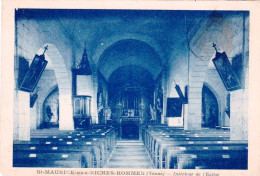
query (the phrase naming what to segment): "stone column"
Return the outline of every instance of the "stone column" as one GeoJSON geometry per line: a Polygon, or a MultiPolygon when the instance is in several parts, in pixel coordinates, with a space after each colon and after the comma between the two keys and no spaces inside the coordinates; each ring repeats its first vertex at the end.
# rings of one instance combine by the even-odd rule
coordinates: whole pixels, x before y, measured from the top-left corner
{"type": "Polygon", "coordinates": [[[71,94],[63,94],[61,90],[59,96],[59,129],[62,130],[74,130],[73,112],[72,105],[72,99],[71,94]]]}
{"type": "Polygon", "coordinates": [[[243,89],[239,89],[241,90],[232,91],[231,94],[230,109],[231,107],[230,124],[230,128],[231,126],[230,132],[231,140],[247,140],[248,138],[248,130],[247,126],[248,120],[248,98],[247,91],[243,89]]]}
{"type": "Polygon", "coordinates": [[[248,113],[248,108],[249,100],[248,102],[249,88],[249,62],[249,20],[248,16],[244,15],[243,20],[243,29],[244,27],[243,36],[242,53],[243,57],[243,61],[242,65],[243,71],[241,83],[242,85],[242,89],[234,91],[231,91],[230,96],[231,94],[230,101],[231,114],[230,117],[230,134],[231,140],[248,140],[248,122],[249,118],[248,113]]]}
{"type": "Polygon", "coordinates": [[[99,123],[98,120],[98,116],[97,103],[97,99],[98,83],[98,77],[97,70],[98,69],[94,68],[92,74],[92,81],[93,89],[92,93],[91,108],[92,123],[94,124],[98,124],[99,123]]]}
{"type": "Polygon", "coordinates": [[[183,121],[184,129],[188,129],[188,112],[189,114],[188,107],[189,107],[188,104],[184,104],[183,108],[184,106],[184,114],[183,119],[184,123],[183,121]]]}
{"type": "Polygon", "coordinates": [[[165,68],[163,69],[162,78],[162,82],[163,98],[163,111],[161,117],[161,124],[163,124],[167,123],[166,113],[167,109],[167,87],[168,89],[167,80],[167,72],[165,68]]]}
{"type": "Polygon", "coordinates": [[[30,107],[30,129],[32,130],[36,130],[37,128],[37,103],[36,101],[34,105],[31,109],[30,107]]]}
{"type": "Polygon", "coordinates": [[[189,67],[189,73],[188,71],[189,77],[188,100],[188,108],[186,105],[185,108],[187,110],[184,121],[184,129],[187,130],[200,130],[201,128],[201,120],[202,116],[201,112],[202,102],[202,88],[204,80],[205,75],[207,70],[208,60],[202,60],[198,58],[191,54],[190,56],[189,67]]]}
{"type": "Polygon", "coordinates": [[[15,104],[16,106],[14,116],[14,140],[16,140],[29,141],[30,139],[30,98],[30,94],[26,92],[20,91],[15,91],[15,104]]]}

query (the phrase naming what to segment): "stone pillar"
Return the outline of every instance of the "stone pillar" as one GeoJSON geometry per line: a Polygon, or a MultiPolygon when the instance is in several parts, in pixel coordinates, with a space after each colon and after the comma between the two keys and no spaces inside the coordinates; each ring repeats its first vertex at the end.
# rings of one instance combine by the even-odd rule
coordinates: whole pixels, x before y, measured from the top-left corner
{"type": "Polygon", "coordinates": [[[16,101],[15,105],[16,105],[14,117],[14,140],[29,141],[30,139],[30,98],[30,94],[26,92],[20,91],[15,91],[15,101],[16,101]]]}
{"type": "Polygon", "coordinates": [[[37,103],[36,101],[34,105],[31,109],[30,107],[30,129],[32,130],[36,130],[37,128],[37,103]]]}
{"type": "Polygon", "coordinates": [[[230,132],[231,140],[247,140],[248,138],[248,129],[247,125],[248,121],[248,98],[247,91],[243,89],[239,89],[241,90],[232,91],[231,94],[230,109],[231,107],[230,124],[230,128],[231,126],[230,132]]]}
{"type": "Polygon", "coordinates": [[[60,91],[59,98],[59,129],[62,130],[74,130],[73,112],[72,105],[72,99],[71,94],[64,94],[60,93],[63,91],[60,91]]]}
{"type": "Polygon", "coordinates": [[[184,129],[187,130],[200,130],[201,128],[201,116],[202,118],[201,109],[202,104],[201,99],[202,97],[201,92],[190,92],[190,91],[194,91],[192,89],[192,87],[189,92],[189,97],[190,96],[192,97],[190,98],[189,99],[189,104],[186,108],[188,111],[185,118],[185,124],[184,129]]]}
{"type": "Polygon", "coordinates": [[[91,108],[92,123],[94,124],[98,124],[99,123],[98,120],[98,116],[97,103],[97,99],[98,83],[98,77],[97,70],[98,69],[94,68],[92,74],[93,89],[92,93],[91,108]]]}
{"type": "Polygon", "coordinates": [[[162,82],[163,98],[163,111],[161,117],[161,124],[163,124],[167,123],[166,113],[167,109],[167,87],[168,89],[167,82],[167,72],[164,68],[162,75],[162,82]]]}
{"type": "Polygon", "coordinates": [[[219,125],[222,126],[229,126],[229,118],[225,111],[226,106],[227,102],[226,101],[226,97],[220,97],[220,100],[218,101],[219,113],[219,125]]]}
{"type": "Polygon", "coordinates": [[[186,113],[184,121],[185,121],[184,125],[184,129],[187,130],[200,130],[201,128],[201,120],[202,116],[201,112],[202,102],[202,88],[204,80],[205,74],[206,74],[208,61],[206,60],[202,60],[198,58],[191,54],[190,56],[189,67],[189,73],[188,71],[189,77],[188,100],[188,107],[184,107],[186,108],[188,112],[186,113]]]}
{"type": "Polygon", "coordinates": [[[188,104],[184,104],[183,108],[184,106],[184,114],[183,119],[184,123],[183,121],[184,129],[188,129],[188,112],[189,114],[188,107],[189,107],[188,104]]]}
{"type": "Polygon", "coordinates": [[[242,89],[230,92],[231,97],[230,98],[230,107],[231,111],[230,120],[230,134],[231,140],[248,140],[248,122],[249,118],[248,113],[248,108],[249,100],[248,102],[249,88],[249,56],[249,20],[248,16],[244,15],[243,20],[243,25],[244,29],[243,34],[243,40],[242,49],[243,61],[242,65],[243,71],[241,83],[242,87],[242,89]]]}
{"type": "Polygon", "coordinates": [[[36,127],[37,129],[40,125],[41,124],[42,124],[44,116],[43,118],[43,104],[42,100],[39,100],[38,98],[37,102],[36,106],[37,104],[37,114],[36,123],[36,127]]]}

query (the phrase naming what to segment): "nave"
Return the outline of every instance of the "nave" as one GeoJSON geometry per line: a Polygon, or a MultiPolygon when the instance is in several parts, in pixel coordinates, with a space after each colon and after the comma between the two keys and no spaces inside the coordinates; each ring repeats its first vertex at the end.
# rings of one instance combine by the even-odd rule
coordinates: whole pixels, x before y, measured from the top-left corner
{"type": "Polygon", "coordinates": [[[15,82],[13,89],[13,111],[9,113],[13,118],[13,167],[86,168],[117,168],[192,169],[247,169],[248,155],[248,120],[256,117],[249,115],[249,11],[190,11],[160,10],[106,10],[68,9],[64,10],[52,9],[16,9],[15,14],[15,39],[14,76],[11,81],[15,82]]]}
{"type": "Polygon", "coordinates": [[[247,169],[248,145],[248,141],[244,140],[230,140],[230,132],[225,129],[212,129],[204,128],[201,130],[184,130],[180,127],[168,127],[163,125],[141,126],[140,132],[143,140],[120,140],[118,137],[118,129],[113,127],[96,125],[91,130],[85,131],[70,131],[64,132],[53,130],[41,131],[39,130],[34,132],[30,141],[14,141],[14,148],[13,167],[50,167],[73,168],[136,168],[149,169],[153,168],[164,169],[247,169]]]}

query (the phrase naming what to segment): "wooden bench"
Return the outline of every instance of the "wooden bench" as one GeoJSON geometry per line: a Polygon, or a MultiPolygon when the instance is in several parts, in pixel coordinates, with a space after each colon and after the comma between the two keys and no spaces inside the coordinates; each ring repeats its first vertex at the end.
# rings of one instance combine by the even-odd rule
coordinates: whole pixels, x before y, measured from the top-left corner
{"type": "MultiPolygon", "coordinates": [[[[163,131],[158,132],[150,131],[146,131],[146,133],[144,143],[147,147],[148,151],[149,150],[151,149],[153,144],[154,138],[163,137],[198,137],[208,137],[208,133],[207,133],[204,131],[178,131],[172,132],[172,130],[169,132],[161,132],[163,131]]],[[[223,137],[229,137],[229,133],[228,132],[220,131],[214,131],[214,133],[211,133],[211,137],[212,136],[218,137],[216,136],[223,137]]]]}
{"type": "Polygon", "coordinates": [[[66,143],[72,143],[73,141],[73,144],[81,145],[82,144],[76,142],[88,142],[88,140],[92,141],[92,140],[97,142],[99,143],[98,147],[99,147],[101,153],[100,154],[101,165],[104,165],[110,153],[115,145],[116,142],[115,141],[111,142],[112,140],[110,139],[114,136],[113,135],[114,132],[109,129],[105,131],[105,132],[101,130],[95,131],[89,132],[91,131],[83,132],[70,132],[70,134],[66,134],[60,135],[49,136],[49,138],[35,138],[30,140],[35,141],[41,141],[42,143],[55,144],[60,143],[66,145],[66,143]]]}
{"type": "Polygon", "coordinates": [[[82,155],[82,163],[84,163],[84,167],[103,167],[107,160],[110,153],[116,145],[116,133],[114,127],[96,125],[87,131],[77,131],[55,132],[53,136],[52,133],[45,132],[41,134],[42,133],[35,133],[31,139],[31,141],[14,141],[14,154],[16,157],[19,152],[24,154],[33,152],[37,153],[36,157],[29,157],[29,162],[31,158],[39,158],[38,155],[41,156],[41,154],[54,153],[78,153],[82,155]]]}
{"type": "Polygon", "coordinates": [[[42,153],[17,151],[18,152],[14,152],[13,159],[13,167],[53,167],[72,168],[79,168],[84,167],[84,163],[82,161],[82,157],[81,153],[77,152],[72,153],[72,152],[66,153],[68,152],[60,153],[42,153]]]}
{"type": "MultiPolygon", "coordinates": [[[[156,160],[155,153],[155,149],[157,145],[157,141],[165,141],[172,140],[176,141],[183,140],[201,140],[198,138],[202,137],[204,139],[200,139],[204,141],[207,140],[229,140],[229,133],[225,131],[221,130],[210,130],[210,135],[208,134],[209,130],[207,129],[202,130],[198,131],[186,131],[176,128],[178,129],[172,128],[158,128],[156,129],[143,129],[144,137],[145,137],[144,142],[146,147],[149,152],[151,158],[156,160]]],[[[157,163],[156,161],[154,164],[157,163]]]]}
{"type": "Polygon", "coordinates": [[[100,148],[103,154],[101,155],[104,156],[106,158],[108,157],[110,153],[113,149],[115,147],[115,143],[117,142],[110,142],[112,141],[112,137],[104,133],[99,134],[95,133],[91,134],[85,133],[81,133],[79,137],[81,137],[81,141],[82,139],[83,141],[88,139],[97,140],[100,144],[100,148]]]}
{"type": "Polygon", "coordinates": [[[201,154],[197,153],[193,154],[178,154],[177,159],[178,160],[177,167],[179,169],[195,169],[196,166],[205,166],[206,168],[213,169],[247,169],[248,167],[248,152],[246,151],[231,151],[233,152],[225,153],[205,153],[201,154]]]}
{"type": "Polygon", "coordinates": [[[201,136],[193,135],[182,135],[178,136],[174,135],[169,135],[165,136],[157,136],[153,137],[152,141],[149,145],[148,147],[150,148],[151,152],[154,152],[155,149],[158,144],[157,143],[164,141],[211,141],[215,140],[217,141],[221,141],[226,140],[224,141],[230,140],[230,138],[229,136],[225,136],[221,135],[220,136],[210,135],[199,135],[201,136]]]}
{"type": "Polygon", "coordinates": [[[238,168],[242,169],[247,168],[247,151],[248,141],[230,141],[230,132],[222,129],[204,129],[197,131],[186,131],[179,129],[161,127],[157,128],[156,127],[152,128],[146,127],[142,129],[143,140],[145,145],[156,168],[174,168],[173,165],[177,168],[191,168],[189,164],[185,165],[186,161],[184,162],[180,162],[186,158],[181,156],[184,154],[192,154],[193,156],[198,155],[203,155],[206,162],[201,162],[195,163],[193,168],[222,168],[227,169],[238,168]],[[224,157],[224,162],[228,165],[225,167],[221,167],[221,157],[215,159],[212,165],[212,162],[207,165],[210,159],[206,160],[206,153],[210,156],[215,154],[224,157]],[[232,159],[236,158],[235,154],[241,152],[242,156],[246,161],[241,160],[237,161],[236,160],[237,166],[232,166],[232,159]],[[218,162],[218,164],[214,164],[214,162],[218,162]]]}
{"type": "Polygon", "coordinates": [[[225,140],[227,141],[231,139],[228,137],[189,137],[183,136],[185,137],[172,137],[174,138],[168,137],[161,137],[153,138],[153,141],[150,147],[150,148],[149,152],[150,151],[152,159],[153,158],[155,158],[156,150],[156,146],[159,146],[156,144],[160,141],[221,141],[225,140]]]}
{"type": "MultiPolygon", "coordinates": [[[[165,158],[165,167],[163,164],[163,160],[160,164],[162,165],[159,167],[168,169],[177,167],[173,167],[177,165],[177,156],[179,156],[181,154],[196,154],[194,155],[201,154],[217,154],[228,155],[231,153],[237,153],[242,152],[240,153],[245,153],[248,151],[246,145],[230,145],[232,146],[224,145],[220,145],[216,146],[212,145],[202,145],[200,146],[185,146],[175,147],[171,147],[167,149],[167,154],[165,158]]],[[[199,164],[200,166],[202,165],[200,164],[199,164]]]]}
{"type": "Polygon", "coordinates": [[[52,141],[53,139],[52,140],[48,139],[48,140],[43,142],[41,141],[31,141],[27,143],[23,142],[18,142],[21,144],[16,144],[18,143],[17,141],[15,145],[14,143],[14,153],[17,151],[22,150],[26,150],[31,152],[32,150],[36,150],[41,152],[44,153],[51,151],[52,152],[80,152],[83,154],[85,161],[89,161],[86,163],[89,164],[85,167],[101,167],[102,165],[102,153],[100,152],[99,145],[98,143],[91,141],[86,141],[88,142],[82,141],[76,141],[78,142],[70,141],[52,141]]]}
{"type": "Polygon", "coordinates": [[[169,155],[168,149],[170,149],[173,147],[178,147],[176,146],[182,147],[199,146],[203,147],[214,146],[240,146],[247,147],[248,145],[247,141],[169,141],[165,142],[158,143],[159,145],[160,146],[156,147],[155,156],[155,163],[157,163],[157,167],[162,168],[164,168],[163,163],[165,163],[167,159],[165,159],[170,157],[166,157],[167,155],[168,153],[169,155]]]}
{"type": "Polygon", "coordinates": [[[88,138],[90,137],[93,138],[104,138],[105,141],[101,143],[104,143],[106,147],[105,148],[110,152],[115,147],[116,143],[116,136],[115,129],[108,129],[104,131],[100,129],[96,129],[96,131],[88,132],[90,131],[86,132],[85,131],[77,132],[72,133],[77,136],[84,136],[88,138]]]}
{"type": "Polygon", "coordinates": [[[95,167],[100,167],[100,162],[99,160],[100,156],[99,151],[95,150],[91,145],[80,146],[74,146],[66,145],[68,146],[58,145],[47,145],[23,144],[14,144],[14,153],[21,152],[19,151],[27,152],[46,153],[50,153],[48,152],[55,153],[62,153],[64,152],[69,153],[73,153],[78,152],[82,154],[82,162],[84,162],[84,167],[92,168],[95,167]]]}

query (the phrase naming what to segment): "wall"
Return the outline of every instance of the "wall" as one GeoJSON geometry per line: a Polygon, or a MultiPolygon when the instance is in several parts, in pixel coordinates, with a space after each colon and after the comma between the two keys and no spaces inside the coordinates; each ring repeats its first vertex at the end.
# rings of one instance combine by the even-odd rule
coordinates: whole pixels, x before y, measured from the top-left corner
{"type": "MultiPolygon", "coordinates": [[[[97,24],[97,19],[91,17],[87,20],[55,19],[48,18],[45,20],[34,21],[36,20],[21,19],[16,22],[17,26],[16,57],[21,56],[32,59],[37,51],[46,43],[51,43],[57,48],[48,50],[46,54],[50,56],[59,88],[62,101],[61,111],[65,118],[61,129],[71,129],[71,116],[72,112],[71,95],[71,75],[70,68],[75,62],[81,58],[83,41],[85,38],[89,38],[86,48],[89,54],[93,71],[92,77],[93,89],[92,102],[97,102],[98,80],[98,68],[93,62],[98,63],[98,60],[104,51],[114,43],[124,39],[134,39],[144,41],[151,45],[163,61],[163,80],[164,103],[165,105],[167,97],[176,97],[174,78],[184,93],[184,86],[189,84],[189,104],[185,109],[186,120],[185,129],[201,129],[201,93],[202,87],[205,82],[212,87],[217,87],[213,78],[206,77],[209,63],[212,56],[215,52],[212,46],[212,42],[216,43],[218,48],[226,52],[231,59],[238,55],[242,54],[243,70],[243,90],[231,92],[231,107],[234,111],[231,112],[231,131],[232,137],[240,137],[234,132],[242,128],[244,139],[247,135],[247,127],[248,69],[248,49],[249,21],[248,16],[240,12],[229,13],[207,12],[196,16],[188,16],[193,14],[189,13],[179,20],[167,18],[162,16],[155,20],[145,18],[147,23],[141,23],[141,18],[135,16],[136,24],[132,20],[127,21],[128,17],[107,17],[97,24]],[[85,30],[83,33],[78,30],[73,30],[75,26],[85,30]],[[129,28],[124,30],[125,21],[129,24],[129,28]],[[242,104],[243,109],[234,110],[242,104]],[[173,28],[172,25],[180,26],[180,28],[173,28]],[[185,32],[184,26],[190,27],[185,32]],[[166,21],[160,20],[162,18],[168,19],[166,21]],[[56,51],[62,51],[59,55],[56,51]],[[70,113],[65,113],[67,109],[70,113]]],[[[27,108],[25,112],[22,112],[22,105],[27,107],[28,95],[19,97],[19,93],[16,89],[15,101],[17,101],[15,112],[15,123],[18,122],[19,114],[24,113],[30,113],[27,108]]],[[[92,110],[95,122],[98,122],[96,106],[92,106],[92,110]]],[[[20,124],[14,125],[23,128],[22,120],[20,124]]],[[[222,109],[223,108],[224,100],[220,99],[222,109]]],[[[166,108],[164,105],[163,115],[165,117],[166,108]]],[[[15,69],[19,68],[16,61],[15,69]]],[[[23,127],[27,127],[26,123],[23,127]]]]}
{"type": "Polygon", "coordinates": [[[195,18],[191,16],[187,15],[187,26],[189,26],[186,37],[187,37],[186,43],[183,44],[183,48],[178,51],[173,53],[170,57],[171,62],[167,65],[168,69],[168,97],[177,97],[177,93],[174,89],[175,85],[173,79],[177,80],[176,83],[180,85],[183,92],[184,88],[184,84],[189,84],[189,103],[185,108],[187,112],[185,118],[184,125],[185,129],[201,129],[201,92],[203,84],[205,83],[216,90],[217,98],[221,108],[220,117],[221,115],[220,121],[221,125],[230,125],[224,112],[226,92],[216,71],[212,67],[208,71],[208,67],[212,57],[214,57],[215,50],[212,46],[212,42],[216,43],[219,51],[225,51],[230,60],[230,61],[238,55],[242,54],[242,60],[243,66],[239,68],[244,68],[242,76],[245,87],[238,91],[233,91],[231,94],[231,111],[232,111],[230,120],[231,130],[231,136],[237,139],[246,139],[247,129],[247,103],[248,96],[247,92],[248,84],[248,29],[248,15],[241,12],[227,13],[212,12],[201,16],[199,15],[195,18]],[[239,131],[243,137],[239,137],[234,130],[244,129],[239,131]]]}
{"type": "MultiPolygon", "coordinates": [[[[58,80],[61,91],[61,109],[62,116],[64,120],[61,120],[64,122],[60,129],[73,129],[72,113],[71,92],[71,74],[70,70],[72,62],[72,58],[71,45],[73,45],[68,39],[62,30],[56,24],[52,23],[51,19],[47,20],[38,20],[38,21],[28,18],[24,18],[20,16],[16,16],[18,20],[16,20],[16,34],[15,77],[17,81],[17,70],[19,67],[17,59],[19,57],[24,57],[31,63],[34,56],[44,44],[48,43],[49,49],[46,53],[49,57],[52,62],[52,66],[55,72],[55,76],[58,80]],[[60,50],[63,53],[59,53],[60,50]]],[[[16,89],[18,88],[16,85],[15,94],[14,117],[14,135],[15,139],[23,140],[19,137],[20,133],[26,133],[26,137],[24,139],[28,140],[30,137],[29,131],[31,125],[31,129],[36,129],[37,126],[39,126],[42,120],[39,114],[42,114],[42,107],[40,97],[39,97],[34,107],[30,110],[29,106],[27,102],[29,102],[29,93],[21,93],[16,89]],[[23,108],[26,113],[27,114],[23,113],[25,119],[23,121],[23,116],[19,114],[21,114],[21,105],[23,108]],[[19,132],[18,128],[26,128],[25,132],[19,132]],[[24,94],[23,98],[18,94],[24,94]],[[30,120],[32,121],[30,126],[30,120]],[[17,123],[20,121],[22,123],[17,123]],[[37,115],[37,118],[34,117],[37,115]]],[[[41,90],[35,90],[39,91],[39,95],[41,94],[41,90]]],[[[41,89],[41,86],[37,87],[41,89]]]]}
{"type": "MultiPolygon", "coordinates": [[[[187,43],[183,43],[183,47],[179,49],[179,52],[175,53],[171,53],[173,54],[170,59],[168,70],[167,89],[168,87],[167,96],[168,97],[179,97],[179,96],[175,88],[176,84],[179,85],[182,92],[185,97],[185,88],[188,84],[189,76],[188,78],[189,72],[189,57],[187,49],[187,43]]],[[[183,110],[181,117],[177,118],[167,118],[169,119],[168,124],[172,126],[178,126],[183,125],[183,122],[186,115],[187,117],[187,105],[184,105],[182,110],[183,110]]],[[[165,104],[166,106],[166,101],[165,104]]]]}
{"type": "MultiPolygon", "coordinates": [[[[219,50],[225,51],[227,55],[231,60],[236,56],[242,54],[243,56],[243,64],[242,68],[246,68],[243,72],[244,82],[247,83],[248,79],[247,75],[248,73],[247,67],[248,59],[248,14],[243,14],[242,12],[235,14],[225,14],[225,13],[221,15],[216,13],[209,16],[209,20],[205,22],[205,25],[201,25],[201,30],[194,35],[190,43],[192,47],[191,52],[192,54],[190,58],[191,62],[190,63],[191,70],[190,79],[190,88],[189,92],[196,88],[201,88],[205,79],[204,78],[207,68],[206,68],[214,51],[212,51],[212,42],[216,43],[219,50]],[[194,77],[201,74],[202,76],[195,81],[194,77]]],[[[247,85],[245,83],[245,88],[240,90],[231,92],[231,115],[230,119],[231,133],[231,139],[247,139],[247,101],[248,97],[247,90],[247,85]]],[[[199,91],[195,91],[198,97],[197,98],[198,103],[189,104],[189,118],[193,120],[189,120],[188,128],[195,129],[200,129],[200,120],[201,112],[199,108],[194,108],[200,106],[200,100],[199,91]],[[190,110],[192,106],[193,110],[190,110]]]]}
{"type": "Polygon", "coordinates": [[[29,106],[30,100],[30,94],[26,92],[19,91],[18,77],[19,63],[19,57],[23,57],[27,60],[29,61],[29,58],[33,59],[34,55],[34,51],[32,47],[30,47],[31,40],[34,40],[35,42],[39,42],[38,37],[34,37],[38,34],[35,28],[30,28],[28,27],[32,25],[32,23],[28,22],[28,26],[26,26],[19,22],[16,22],[16,39],[15,43],[16,47],[15,53],[14,72],[15,80],[14,101],[14,119],[14,140],[30,140],[30,110],[29,106]]]}
{"type": "MultiPolygon", "coordinates": [[[[235,56],[242,54],[242,60],[240,68],[242,69],[242,76],[240,76],[243,89],[231,92],[231,115],[230,119],[231,133],[231,139],[234,140],[247,140],[248,138],[248,118],[249,120],[248,111],[248,103],[249,79],[248,75],[249,69],[249,17],[246,15],[244,15],[243,20],[242,26],[243,32],[241,35],[241,37],[243,45],[241,46],[238,45],[236,51],[235,49],[233,52],[235,56]],[[237,49],[238,50],[242,52],[236,52],[237,49]]],[[[232,59],[232,63],[235,62],[232,59]]]]}
{"type": "Polygon", "coordinates": [[[108,101],[108,86],[106,81],[103,76],[99,73],[98,76],[98,89],[97,98],[97,102],[92,102],[95,107],[95,104],[98,108],[98,120],[99,124],[103,124],[106,123],[105,110],[109,106],[108,101]]]}
{"type": "Polygon", "coordinates": [[[55,70],[45,70],[42,75],[40,79],[36,88],[38,96],[36,103],[37,103],[37,128],[42,124],[44,120],[43,119],[43,113],[44,115],[43,108],[43,104],[45,100],[49,94],[51,92],[58,86],[54,71],[55,70]]]}

